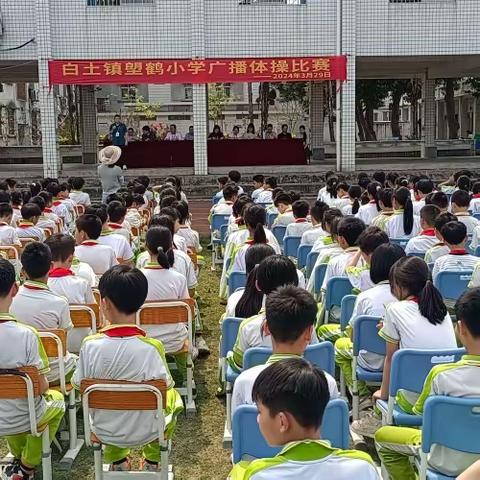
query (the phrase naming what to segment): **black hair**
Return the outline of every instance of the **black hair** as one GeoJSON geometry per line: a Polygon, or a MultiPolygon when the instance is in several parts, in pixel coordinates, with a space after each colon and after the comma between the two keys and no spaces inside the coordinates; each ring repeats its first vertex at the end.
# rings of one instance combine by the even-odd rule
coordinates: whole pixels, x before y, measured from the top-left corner
{"type": "MultiPolygon", "coordinates": [[[[145,204],[145,198],[140,194],[131,194],[132,200],[132,204],[131,202],[130,206],[134,203],[135,203],[140,206],[145,204]]],[[[126,199],[125,200],[126,202],[126,199]]]]}
{"type": "Polygon", "coordinates": [[[109,203],[107,207],[107,213],[109,218],[111,222],[117,223],[124,218],[127,212],[126,206],[123,203],[115,201],[110,203],[109,203]]]}
{"type": "Polygon", "coordinates": [[[11,201],[11,196],[10,192],[6,191],[0,190],[0,203],[10,203],[11,201]]]}
{"type": "Polygon", "coordinates": [[[45,201],[46,205],[51,203],[52,201],[53,196],[51,193],[44,190],[39,193],[38,196],[42,197],[45,201]]]}
{"type": "Polygon", "coordinates": [[[288,412],[303,428],[320,428],[322,422],[325,409],[330,399],[328,384],[324,372],[319,368],[300,358],[289,358],[273,363],[260,373],[253,386],[252,393],[252,398],[256,403],[260,403],[267,408],[271,418],[282,412],[288,412]]]}
{"type": "Polygon", "coordinates": [[[280,287],[268,295],[266,301],[266,309],[265,313],[267,326],[274,340],[278,342],[294,342],[304,333],[307,328],[312,327],[315,323],[318,311],[316,302],[312,295],[305,290],[301,288],[290,285],[288,286],[280,287]]]}
{"type": "Polygon", "coordinates": [[[96,215],[100,220],[102,224],[102,225],[106,223],[108,219],[107,207],[105,205],[101,204],[95,204],[90,206],[85,209],[85,214],[87,214],[96,215]]]}
{"type": "Polygon", "coordinates": [[[332,198],[337,198],[337,186],[339,182],[339,181],[338,177],[334,176],[330,176],[326,182],[326,191],[330,196],[332,198]]]}
{"type": "Polygon", "coordinates": [[[391,188],[382,188],[378,193],[378,201],[383,203],[384,208],[387,208],[391,209],[393,205],[392,203],[393,191],[391,188]]]}
{"type": "Polygon", "coordinates": [[[327,225],[331,225],[335,218],[343,218],[343,214],[342,213],[339,209],[335,208],[328,208],[324,213],[322,223],[322,227],[326,232],[326,227],[327,225]]]}
{"type": "Polygon", "coordinates": [[[11,262],[5,259],[0,257],[0,298],[5,298],[10,291],[16,280],[16,276],[15,269],[11,262]]]}
{"type": "Polygon", "coordinates": [[[266,210],[260,205],[253,204],[246,207],[243,213],[243,218],[245,223],[250,229],[254,230],[253,239],[253,244],[262,243],[268,243],[264,227],[266,223],[266,210]]]}
{"type": "Polygon", "coordinates": [[[476,194],[480,193],[480,181],[475,181],[477,182],[473,183],[472,189],[472,193],[475,194],[476,194]]]}
{"type": "Polygon", "coordinates": [[[389,279],[389,274],[392,267],[398,260],[406,255],[403,248],[396,244],[389,243],[385,243],[378,246],[373,252],[370,263],[370,277],[373,283],[376,284],[389,279]]]}
{"type": "Polygon", "coordinates": [[[174,203],[178,201],[176,196],[172,196],[168,195],[169,196],[165,196],[161,197],[160,202],[160,206],[161,210],[163,208],[171,207],[174,203]]]}
{"type": "Polygon", "coordinates": [[[368,185],[366,190],[370,198],[375,201],[378,213],[381,209],[379,203],[379,193],[382,189],[382,185],[378,182],[377,181],[373,181],[368,184],[368,185]]]}
{"type": "Polygon", "coordinates": [[[94,214],[84,214],[77,218],[76,223],[76,229],[80,232],[85,232],[90,240],[96,240],[100,236],[102,229],[102,222],[98,216],[94,214]]]}
{"type": "Polygon", "coordinates": [[[278,188],[277,187],[277,178],[272,176],[271,177],[267,177],[265,180],[265,184],[269,185],[272,189],[278,188]]]}
{"type": "Polygon", "coordinates": [[[259,183],[263,183],[265,179],[264,175],[258,174],[256,175],[254,175],[252,180],[255,182],[259,183]]]}
{"type": "Polygon", "coordinates": [[[160,201],[164,200],[162,199],[164,198],[172,196],[173,197],[176,199],[180,199],[178,198],[177,197],[177,192],[174,188],[168,187],[163,189],[162,190],[159,194],[160,201]]]}
{"type": "Polygon", "coordinates": [[[46,203],[43,197],[39,196],[35,196],[30,199],[30,203],[38,205],[42,213],[45,209],[46,205],[46,203]]]}
{"type": "Polygon", "coordinates": [[[467,230],[466,226],[462,222],[456,221],[452,221],[447,223],[441,228],[440,233],[443,238],[445,242],[451,245],[458,245],[465,241],[467,237],[467,230]]]}
{"type": "Polygon", "coordinates": [[[69,256],[74,254],[75,250],[75,239],[71,235],[67,235],[61,233],[55,234],[46,239],[45,244],[50,248],[52,259],[52,261],[59,261],[63,262],[67,260],[69,256]]]}
{"type": "Polygon", "coordinates": [[[123,203],[123,199],[121,195],[117,192],[116,193],[112,193],[107,196],[106,198],[105,205],[107,205],[111,203],[112,202],[117,201],[123,203]]]}
{"type": "Polygon", "coordinates": [[[13,215],[13,209],[11,205],[7,203],[0,203],[0,218],[4,218],[9,215],[13,215]]]}
{"type": "Polygon", "coordinates": [[[235,316],[241,318],[248,318],[259,313],[262,306],[263,300],[263,293],[257,289],[256,283],[257,281],[257,266],[266,258],[275,254],[275,252],[272,247],[266,244],[254,244],[248,248],[245,254],[245,258],[247,277],[245,289],[235,308],[235,316]]]}
{"type": "Polygon", "coordinates": [[[32,196],[30,190],[22,190],[21,192],[22,198],[22,202],[24,203],[28,203],[30,200],[32,196]]]}
{"type": "Polygon", "coordinates": [[[318,200],[317,200],[310,210],[310,214],[313,219],[318,223],[321,223],[323,219],[325,211],[329,208],[328,204],[322,201],[318,200]]]}
{"type": "MultiPolygon", "coordinates": [[[[232,208],[232,215],[236,218],[242,217],[243,211],[244,211],[245,207],[253,203],[251,199],[251,198],[246,195],[240,195],[236,200],[233,205],[232,208]]],[[[241,222],[242,223],[238,223],[243,225],[244,223],[243,218],[241,222]]]]}
{"type": "Polygon", "coordinates": [[[0,191],[7,191],[8,189],[8,185],[6,181],[0,181],[0,191]]]}
{"type": "Polygon", "coordinates": [[[32,195],[33,196],[35,196],[39,194],[42,190],[42,186],[40,182],[33,182],[29,184],[29,188],[32,195]]]}
{"type": "Polygon", "coordinates": [[[365,223],[361,219],[353,217],[346,217],[342,218],[338,225],[337,235],[343,237],[346,241],[349,246],[353,246],[357,244],[358,239],[360,235],[365,229],[365,223]]]}
{"type": "Polygon", "coordinates": [[[280,192],[274,197],[273,202],[276,207],[281,203],[287,205],[291,205],[292,201],[290,195],[284,192],[280,192]]]}
{"type": "Polygon", "coordinates": [[[16,184],[17,186],[17,181],[15,179],[11,178],[7,178],[6,180],[5,178],[5,182],[8,186],[11,189],[15,188],[16,184]]]}
{"type": "Polygon", "coordinates": [[[232,170],[228,172],[228,176],[231,181],[235,183],[237,183],[241,180],[241,176],[240,172],[235,170],[232,170]]]}
{"type": "Polygon", "coordinates": [[[470,203],[471,197],[469,192],[464,190],[456,190],[452,195],[451,199],[451,203],[455,203],[458,207],[468,207],[470,203]]]}
{"type": "Polygon", "coordinates": [[[428,226],[433,227],[434,227],[436,220],[440,214],[441,213],[439,208],[436,205],[430,204],[422,207],[420,211],[420,217],[428,226]]]}
{"type": "Polygon", "coordinates": [[[357,214],[360,207],[360,202],[359,200],[362,194],[361,187],[358,185],[353,185],[348,188],[348,193],[351,199],[353,199],[352,209],[352,213],[353,215],[357,214]]]}
{"type": "Polygon", "coordinates": [[[345,191],[346,192],[348,192],[349,186],[346,182],[342,181],[337,184],[336,189],[337,194],[338,196],[338,191],[341,189],[345,191]]]}
{"type": "Polygon", "coordinates": [[[386,180],[388,184],[388,186],[392,188],[393,187],[396,185],[396,181],[399,176],[399,174],[395,172],[389,172],[386,176],[386,180]]]}
{"type": "Polygon", "coordinates": [[[12,204],[13,205],[18,206],[22,204],[23,202],[23,198],[24,198],[21,191],[15,190],[10,192],[10,200],[12,204]]]}
{"type": "Polygon", "coordinates": [[[436,191],[438,192],[433,192],[425,197],[425,203],[427,204],[431,204],[436,205],[442,210],[444,210],[448,208],[449,202],[448,197],[444,192],[436,191]]]}
{"type": "Polygon", "coordinates": [[[136,193],[143,195],[145,194],[147,189],[146,188],[143,184],[136,184],[133,189],[133,192],[136,193]]]}
{"type": "Polygon", "coordinates": [[[359,187],[363,190],[365,190],[368,186],[370,184],[370,180],[367,174],[362,175],[361,178],[359,173],[358,183],[357,181],[359,187]]]}
{"type": "Polygon", "coordinates": [[[83,177],[72,177],[68,179],[71,186],[74,190],[80,190],[84,187],[85,183],[85,181],[83,177]]]}
{"type": "Polygon", "coordinates": [[[379,228],[375,226],[369,226],[360,234],[358,238],[357,243],[363,253],[367,254],[371,254],[375,251],[377,247],[381,245],[389,242],[389,238],[387,234],[379,228]]]}
{"type": "Polygon", "coordinates": [[[46,244],[39,242],[31,242],[26,245],[21,256],[21,263],[24,271],[29,279],[38,279],[47,275],[50,269],[52,260],[52,255],[50,249],[46,244]]]}
{"type": "Polygon", "coordinates": [[[237,186],[233,184],[227,183],[222,190],[224,199],[227,201],[229,201],[237,195],[239,190],[237,186]]]}
{"type": "Polygon", "coordinates": [[[108,299],[116,308],[120,312],[124,314],[130,315],[138,311],[145,301],[148,293],[148,282],[144,274],[139,269],[123,264],[114,266],[104,273],[100,279],[99,286],[100,295],[102,299],[108,299]]]}
{"type": "Polygon", "coordinates": [[[458,171],[453,174],[453,179],[454,177],[455,182],[462,176],[472,177],[473,176],[472,172],[466,169],[463,169],[458,171]]]}
{"type": "Polygon", "coordinates": [[[333,171],[326,171],[324,177],[326,182],[331,176],[335,176],[335,172],[333,171]]]}
{"type": "Polygon", "coordinates": [[[414,221],[413,208],[413,204],[411,200],[411,196],[410,191],[407,187],[400,187],[393,192],[393,197],[397,202],[403,209],[403,230],[406,235],[410,235],[413,229],[414,221]]]}
{"type": "Polygon", "coordinates": [[[458,179],[457,178],[456,185],[459,190],[464,191],[468,193],[470,192],[471,184],[470,178],[466,175],[462,175],[458,179]]]}
{"type": "Polygon", "coordinates": [[[430,279],[430,274],[428,266],[421,258],[411,256],[402,258],[395,263],[392,268],[389,276],[392,293],[394,293],[394,287],[397,286],[407,290],[409,296],[414,296],[418,299],[419,311],[431,324],[436,325],[442,323],[447,313],[447,309],[444,303],[441,295],[430,279]]]}
{"type": "Polygon", "coordinates": [[[375,171],[373,175],[372,174],[372,179],[381,184],[382,188],[384,186],[386,179],[386,175],[384,171],[375,171]]]}
{"type": "Polygon", "coordinates": [[[222,185],[225,185],[229,180],[230,179],[226,176],[221,176],[217,178],[217,182],[222,185]]]}
{"type": "Polygon", "coordinates": [[[150,221],[149,225],[149,229],[153,227],[162,226],[168,228],[171,233],[173,239],[174,231],[174,220],[169,216],[165,215],[161,215],[155,214],[157,215],[153,215],[150,221]]]}
{"type": "Polygon", "coordinates": [[[429,179],[420,179],[415,183],[414,190],[420,192],[425,195],[430,193],[434,190],[434,186],[433,182],[429,179]]]}
{"type": "Polygon", "coordinates": [[[476,339],[480,338],[480,288],[472,288],[465,291],[457,301],[455,307],[456,319],[462,322],[472,336],[476,339]]]}
{"type": "Polygon", "coordinates": [[[300,200],[301,198],[300,194],[297,192],[293,190],[291,190],[286,193],[290,196],[290,199],[292,204],[296,201],[300,200]]]}
{"type": "Polygon", "coordinates": [[[25,203],[21,208],[21,215],[24,220],[27,220],[32,218],[41,216],[42,211],[38,205],[33,203],[25,203]]]}
{"type": "Polygon", "coordinates": [[[407,178],[403,176],[399,176],[395,181],[395,185],[397,188],[404,187],[408,188],[409,182],[407,178]]]}
{"type": "Polygon", "coordinates": [[[172,208],[175,208],[179,215],[179,221],[181,224],[185,224],[188,219],[190,218],[189,209],[188,203],[184,201],[177,201],[172,204],[172,208]]]}
{"type": "Polygon", "coordinates": [[[149,229],[146,234],[145,241],[147,249],[152,253],[157,255],[157,260],[160,266],[166,269],[168,269],[172,267],[175,261],[173,249],[173,239],[170,231],[167,227],[158,226],[149,229]]]}
{"type": "Polygon", "coordinates": [[[165,215],[171,218],[174,223],[179,220],[179,215],[178,211],[174,208],[170,206],[171,207],[164,207],[160,209],[160,215],[165,215]]]}
{"type": "Polygon", "coordinates": [[[54,196],[52,197],[57,197],[58,195],[62,190],[62,189],[58,183],[54,182],[49,182],[45,189],[46,190],[54,196]]]}
{"type": "Polygon", "coordinates": [[[298,274],[294,263],[289,258],[282,255],[275,255],[265,258],[259,265],[257,271],[257,281],[258,287],[263,293],[267,295],[277,288],[281,286],[292,284],[297,287],[298,283],[298,274]]]}
{"type": "Polygon", "coordinates": [[[148,188],[150,184],[150,178],[147,176],[143,175],[136,177],[136,181],[141,184],[145,186],[145,188],[148,188]]]}
{"type": "Polygon", "coordinates": [[[302,218],[306,218],[307,217],[309,213],[310,207],[307,201],[303,200],[296,200],[292,205],[292,210],[293,214],[296,219],[302,218]]]}
{"type": "Polygon", "coordinates": [[[439,233],[440,232],[443,226],[448,223],[453,221],[457,221],[458,219],[456,216],[449,212],[445,212],[440,214],[439,214],[435,221],[434,225],[435,231],[436,229],[439,233]]]}

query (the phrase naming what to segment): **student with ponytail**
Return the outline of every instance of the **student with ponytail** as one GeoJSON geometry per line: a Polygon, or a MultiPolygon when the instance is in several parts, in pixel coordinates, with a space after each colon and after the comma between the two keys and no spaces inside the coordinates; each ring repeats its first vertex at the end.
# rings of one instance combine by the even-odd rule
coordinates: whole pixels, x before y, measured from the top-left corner
{"type": "Polygon", "coordinates": [[[377,196],[379,205],[381,210],[377,216],[372,220],[371,225],[377,226],[383,230],[385,230],[385,225],[388,221],[394,214],[392,202],[393,190],[389,188],[384,188],[379,190],[377,196]]]}
{"type": "Polygon", "coordinates": [[[333,175],[326,180],[326,184],[325,191],[323,195],[323,199],[329,206],[333,206],[337,198],[337,187],[339,180],[337,176],[333,175]]]}
{"type": "MultiPolygon", "coordinates": [[[[374,393],[373,398],[387,400],[389,388],[392,358],[395,352],[400,349],[429,349],[436,350],[457,348],[457,344],[452,321],[440,294],[430,279],[430,274],[427,264],[421,259],[417,257],[402,257],[392,266],[389,276],[391,290],[397,301],[386,306],[383,325],[378,334],[387,341],[387,345],[381,389],[374,393]]],[[[369,416],[352,423],[352,430],[359,435],[373,437],[376,431],[381,425],[381,419],[374,416],[369,416]]],[[[418,397],[411,393],[406,394],[400,391],[396,398],[403,410],[410,412],[418,397]]]]}
{"type": "Polygon", "coordinates": [[[336,188],[337,198],[333,201],[332,206],[341,210],[346,206],[350,204],[350,198],[348,193],[349,191],[349,185],[345,182],[342,182],[338,183],[336,188]]]}
{"type": "Polygon", "coordinates": [[[347,205],[343,206],[341,210],[343,215],[347,216],[348,215],[356,215],[360,208],[360,199],[362,195],[362,190],[360,185],[351,185],[348,189],[348,194],[349,202],[347,205]]]}
{"type": "Polygon", "coordinates": [[[411,198],[410,190],[405,187],[400,187],[395,190],[392,197],[394,212],[393,216],[386,222],[384,230],[390,238],[411,238],[418,234],[420,230],[420,222],[418,217],[413,215],[413,204],[411,198]]]}
{"type": "Polygon", "coordinates": [[[381,191],[382,187],[380,183],[375,181],[371,181],[368,185],[366,189],[369,201],[367,204],[361,206],[356,214],[357,218],[360,218],[367,226],[371,224],[374,218],[378,216],[381,210],[379,202],[379,192],[381,191]]]}

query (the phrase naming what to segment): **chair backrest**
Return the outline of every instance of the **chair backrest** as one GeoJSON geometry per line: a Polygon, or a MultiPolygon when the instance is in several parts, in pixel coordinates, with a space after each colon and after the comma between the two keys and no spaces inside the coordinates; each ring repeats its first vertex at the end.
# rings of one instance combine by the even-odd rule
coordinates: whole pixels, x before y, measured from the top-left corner
{"type": "MultiPolygon", "coordinates": [[[[257,420],[258,411],[255,405],[241,405],[233,412],[232,427],[232,439],[233,461],[236,464],[244,458],[270,458],[276,455],[281,449],[277,447],[269,447],[260,431],[257,420]]],[[[322,438],[331,442],[332,447],[344,449],[348,448],[349,435],[348,416],[348,408],[346,402],[342,399],[336,399],[329,402],[325,410],[321,430],[322,438]]]]}
{"type": "Polygon", "coordinates": [[[357,357],[360,350],[364,350],[381,355],[386,355],[386,343],[384,339],[377,334],[379,330],[378,325],[382,320],[383,318],[363,315],[355,318],[353,329],[353,355],[357,357]]]}
{"type": "Polygon", "coordinates": [[[340,326],[342,330],[345,330],[352,316],[357,296],[358,295],[349,294],[349,295],[344,296],[341,302],[340,326]]]}
{"type": "Polygon", "coordinates": [[[188,255],[195,267],[198,265],[198,256],[195,250],[193,250],[190,248],[188,248],[187,253],[188,255]]]}
{"type": "Polygon", "coordinates": [[[221,226],[226,224],[228,225],[230,215],[222,214],[213,214],[211,218],[211,230],[213,231],[217,230],[220,231],[221,226]]]}
{"type": "Polygon", "coordinates": [[[241,322],[245,319],[242,318],[228,317],[222,321],[222,330],[220,350],[220,357],[226,357],[228,352],[232,350],[236,340],[241,322]]]}
{"type": "Polygon", "coordinates": [[[409,240],[409,238],[390,238],[390,243],[398,245],[404,249],[405,249],[406,246],[409,240]]]}
{"type": "Polygon", "coordinates": [[[37,368],[32,366],[26,366],[21,368],[11,369],[0,369],[0,399],[15,399],[26,398],[28,394],[27,384],[29,379],[31,383],[33,396],[36,397],[40,395],[40,389],[39,374],[37,368]]]}
{"type": "Polygon", "coordinates": [[[142,231],[140,227],[132,226],[131,228],[131,232],[133,237],[140,237],[141,235],[141,231],[142,231]]]}
{"type": "Polygon", "coordinates": [[[99,312],[99,308],[98,304],[93,304],[89,305],[69,305],[70,317],[73,324],[74,328],[90,328],[92,331],[92,333],[96,333],[97,328],[100,328],[101,325],[99,312]]]}
{"type": "Polygon", "coordinates": [[[434,280],[434,284],[438,289],[444,298],[456,300],[466,291],[473,272],[470,270],[466,270],[450,271],[446,270],[444,271],[440,271],[436,276],[434,280]]]}
{"type": "Polygon", "coordinates": [[[275,225],[277,226],[273,226],[272,231],[273,234],[277,240],[280,246],[283,247],[284,238],[286,233],[286,226],[284,225],[275,225]]]}
{"type": "MultiPolygon", "coordinates": [[[[330,374],[334,376],[335,372],[334,349],[332,343],[326,341],[316,344],[307,346],[307,347],[304,353],[304,358],[313,364],[330,374]]],[[[259,365],[265,364],[272,353],[272,349],[265,347],[254,347],[247,349],[244,355],[243,364],[244,370],[259,365]]]]}
{"type": "Polygon", "coordinates": [[[0,257],[2,257],[6,259],[7,260],[14,260],[18,261],[19,260],[19,256],[17,248],[13,246],[6,246],[0,245],[0,257]]]}
{"type": "Polygon", "coordinates": [[[330,310],[332,306],[336,306],[340,307],[343,297],[347,295],[351,294],[353,288],[348,278],[346,277],[333,277],[328,280],[326,288],[325,303],[325,309],[330,310]]]}
{"type": "Polygon", "coordinates": [[[297,264],[299,269],[306,267],[307,263],[307,258],[312,249],[312,245],[300,245],[298,249],[297,256],[297,264]]]}
{"type": "Polygon", "coordinates": [[[136,317],[137,321],[137,325],[156,325],[182,323],[186,323],[191,322],[194,316],[195,308],[195,303],[194,299],[188,298],[189,299],[169,300],[154,302],[146,302],[139,310],[136,317]]]}
{"type": "Polygon", "coordinates": [[[465,353],[465,349],[461,348],[456,349],[434,350],[401,349],[395,352],[392,359],[389,389],[389,396],[394,397],[399,389],[420,393],[423,389],[425,380],[433,367],[439,364],[453,363],[459,360],[465,353]]]}
{"type": "Polygon", "coordinates": [[[423,415],[422,438],[422,450],[425,454],[429,452],[433,444],[437,444],[452,449],[473,454],[480,454],[480,443],[478,440],[478,435],[480,431],[480,398],[461,398],[442,396],[431,396],[426,401],[423,415]]]}
{"type": "Polygon", "coordinates": [[[284,255],[288,256],[289,257],[297,258],[298,250],[300,245],[301,239],[301,237],[295,236],[287,236],[283,238],[284,246],[283,244],[284,251],[284,255]]]}
{"type": "MultiPolygon", "coordinates": [[[[480,257],[480,245],[478,245],[475,250],[474,253],[475,256],[480,257]]],[[[478,214],[479,216],[480,214],[480,213],[478,214]]]]}
{"type": "Polygon", "coordinates": [[[309,278],[312,273],[318,257],[319,256],[319,252],[315,252],[311,251],[307,256],[307,260],[306,265],[307,270],[306,273],[309,278]]]}
{"type": "Polygon", "coordinates": [[[473,215],[472,215],[475,219],[480,220],[480,212],[478,213],[473,213],[473,215]]]}
{"type": "Polygon", "coordinates": [[[319,264],[315,267],[313,272],[314,276],[314,292],[317,296],[320,293],[323,282],[326,272],[328,264],[324,263],[320,263],[322,264],[319,264]]]}
{"type": "Polygon", "coordinates": [[[67,350],[67,331],[60,329],[51,329],[47,330],[39,330],[40,338],[45,351],[46,355],[51,358],[58,358],[60,353],[59,348],[61,343],[62,351],[63,355],[65,355],[67,350]]]}
{"type": "Polygon", "coordinates": [[[267,213],[267,225],[270,229],[271,228],[275,220],[278,216],[278,213],[274,212],[269,212],[271,213],[267,213]]]}
{"type": "Polygon", "coordinates": [[[101,303],[101,296],[99,291],[98,288],[92,288],[92,291],[96,302],[99,306],[101,303]]]}
{"type": "Polygon", "coordinates": [[[239,288],[245,287],[247,278],[247,276],[245,272],[237,271],[232,271],[229,276],[228,280],[229,294],[230,295],[236,291],[239,288]]]}
{"type": "Polygon", "coordinates": [[[38,241],[38,239],[37,238],[29,237],[22,237],[24,238],[19,238],[23,250],[29,243],[32,243],[38,241]]]}
{"type": "Polygon", "coordinates": [[[222,224],[220,228],[220,236],[221,244],[224,245],[226,244],[228,227],[228,224],[222,224]]]}

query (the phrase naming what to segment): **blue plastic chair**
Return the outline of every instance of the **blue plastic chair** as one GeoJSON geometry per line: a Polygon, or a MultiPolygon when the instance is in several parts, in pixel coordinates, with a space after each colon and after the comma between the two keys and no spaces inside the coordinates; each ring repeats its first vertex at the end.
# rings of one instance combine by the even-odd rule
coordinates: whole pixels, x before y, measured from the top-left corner
{"type": "MultiPolygon", "coordinates": [[[[213,270],[215,266],[223,261],[219,258],[216,247],[220,245],[225,241],[225,236],[222,240],[222,225],[228,225],[230,215],[214,214],[211,218],[211,241],[213,246],[212,255],[212,266],[213,270]]],[[[226,236],[226,229],[224,229],[224,233],[226,236]]]]}
{"type": "Polygon", "coordinates": [[[283,240],[283,251],[285,256],[290,257],[297,258],[298,250],[300,245],[301,239],[301,237],[295,236],[285,236],[283,240]]]}
{"type": "Polygon", "coordinates": [[[409,238],[390,238],[390,243],[400,245],[398,246],[402,247],[404,250],[409,240],[409,238]]]}
{"type": "Polygon", "coordinates": [[[473,213],[472,215],[475,219],[480,220],[480,212],[478,213],[473,213]]]}
{"type": "MultiPolygon", "coordinates": [[[[269,446],[261,434],[257,420],[258,411],[255,405],[242,405],[236,409],[233,415],[233,436],[232,440],[233,462],[237,463],[243,459],[248,460],[263,458],[272,458],[281,451],[281,448],[269,446]]],[[[336,399],[329,402],[325,410],[321,428],[322,438],[329,441],[333,447],[343,449],[348,448],[349,435],[348,416],[348,407],[346,403],[343,399],[336,399]]]]}
{"type": "Polygon", "coordinates": [[[229,273],[228,282],[229,296],[237,290],[237,289],[245,287],[246,283],[247,276],[245,272],[239,271],[233,271],[229,273]]]}
{"type": "Polygon", "coordinates": [[[221,225],[220,230],[220,241],[221,245],[225,246],[226,244],[227,238],[228,224],[223,224],[225,225],[221,225]]]}
{"type": "Polygon", "coordinates": [[[353,345],[352,376],[352,402],[353,420],[359,419],[359,404],[358,381],[364,381],[368,384],[375,385],[381,384],[383,372],[367,370],[358,365],[358,357],[360,350],[362,350],[384,356],[386,355],[386,343],[384,339],[378,335],[378,329],[377,325],[383,320],[379,317],[367,316],[359,316],[355,318],[353,326],[353,333],[352,337],[353,345]]]}
{"type": "Polygon", "coordinates": [[[457,300],[467,289],[473,272],[470,270],[460,270],[456,271],[442,271],[438,273],[434,280],[434,284],[438,289],[444,298],[448,299],[457,300]]]}
{"type": "Polygon", "coordinates": [[[281,248],[283,249],[283,244],[286,231],[286,226],[284,225],[275,225],[277,226],[273,226],[272,231],[273,234],[277,240],[281,248]]]}
{"type": "Polygon", "coordinates": [[[347,295],[351,294],[353,288],[348,278],[346,277],[333,277],[328,280],[326,287],[325,301],[324,302],[326,313],[334,306],[340,307],[343,297],[347,295]]]}
{"type": "Polygon", "coordinates": [[[402,349],[395,352],[392,359],[389,389],[389,397],[388,402],[382,400],[377,401],[377,405],[386,419],[388,425],[407,426],[422,426],[422,416],[409,414],[402,410],[396,403],[396,396],[399,390],[404,390],[420,394],[423,389],[425,381],[432,368],[436,365],[455,362],[460,360],[465,353],[465,349],[428,350],[402,349]]]}
{"type": "Polygon", "coordinates": [[[318,298],[320,294],[323,281],[325,277],[327,266],[328,264],[324,263],[316,266],[313,273],[314,275],[314,293],[316,298],[318,298]]]}
{"type": "Polygon", "coordinates": [[[215,194],[214,196],[213,194],[212,200],[212,204],[215,205],[217,204],[222,197],[221,196],[217,196],[217,194],[215,194]]]}
{"type": "MultiPolygon", "coordinates": [[[[474,255],[478,257],[480,257],[480,245],[478,246],[477,246],[474,252],[474,255]]],[[[480,215],[479,213],[478,215],[480,215]]]]}
{"type": "MultiPolygon", "coordinates": [[[[335,373],[334,348],[332,343],[326,341],[316,344],[307,346],[304,354],[304,358],[328,373],[333,376],[335,373]]],[[[264,347],[248,348],[244,355],[244,371],[252,367],[265,364],[270,356],[272,355],[272,349],[264,347]]]]}
{"type": "Polygon", "coordinates": [[[312,273],[319,255],[319,252],[314,252],[310,251],[307,256],[306,269],[306,277],[309,278],[312,273]]]}
{"type": "Polygon", "coordinates": [[[421,480],[444,480],[457,478],[440,474],[428,467],[427,461],[432,445],[440,445],[458,451],[480,455],[480,444],[478,437],[480,430],[480,398],[461,398],[442,396],[432,396],[426,400],[423,418],[421,454],[419,471],[421,480]]]}
{"type": "Polygon", "coordinates": [[[342,331],[344,331],[348,325],[353,313],[354,307],[357,299],[357,295],[351,294],[344,296],[341,302],[341,307],[340,326],[342,331]]]}
{"type": "Polygon", "coordinates": [[[271,228],[275,220],[278,216],[278,213],[274,212],[272,212],[267,214],[267,225],[270,229],[271,228]]]}
{"type": "Polygon", "coordinates": [[[307,258],[312,249],[312,245],[300,245],[298,249],[297,256],[297,265],[299,269],[304,269],[302,268],[306,267],[307,262],[307,258]]]}

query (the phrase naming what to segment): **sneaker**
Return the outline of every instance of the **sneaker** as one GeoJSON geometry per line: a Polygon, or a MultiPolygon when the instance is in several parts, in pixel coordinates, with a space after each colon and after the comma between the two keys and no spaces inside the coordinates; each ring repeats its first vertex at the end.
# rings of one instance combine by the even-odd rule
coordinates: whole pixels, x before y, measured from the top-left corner
{"type": "Polygon", "coordinates": [[[158,472],[159,470],[159,464],[155,462],[151,462],[147,460],[143,457],[140,461],[140,470],[143,471],[158,472]]]}
{"type": "Polygon", "coordinates": [[[34,480],[35,470],[33,469],[27,469],[24,467],[22,468],[21,464],[17,459],[16,463],[14,460],[11,465],[7,466],[4,472],[3,477],[7,480],[34,480]]]}
{"type": "Polygon", "coordinates": [[[210,354],[210,350],[205,340],[202,336],[201,337],[200,335],[196,337],[196,346],[198,349],[199,353],[201,356],[208,355],[210,354]]]}
{"type": "Polygon", "coordinates": [[[131,469],[131,461],[129,457],[127,457],[122,460],[115,462],[110,465],[110,471],[130,471],[131,469]]]}
{"type": "Polygon", "coordinates": [[[369,438],[374,438],[376,431],[382,426],[382,422],[380,417],[372,411],[367,414],[362,418],[353,422],[351,426],[352,431],[358,435],[369,438]]]}
{"type": "Polygon", "coordinates": [[[8,478],[16,469],[20,464],[20,460],[15,458],[15,459],[12,460],[10,464],[9,464],[4,468],[2,472],[4,476],[1,478],[8,478]]]}
{"type": "Polygon", "coordinates": [[[197,347],[195,346],[193,346],[191,352],[191,357],[193,362],[197,359],[199,355],[199,351],[197,347]]]}

